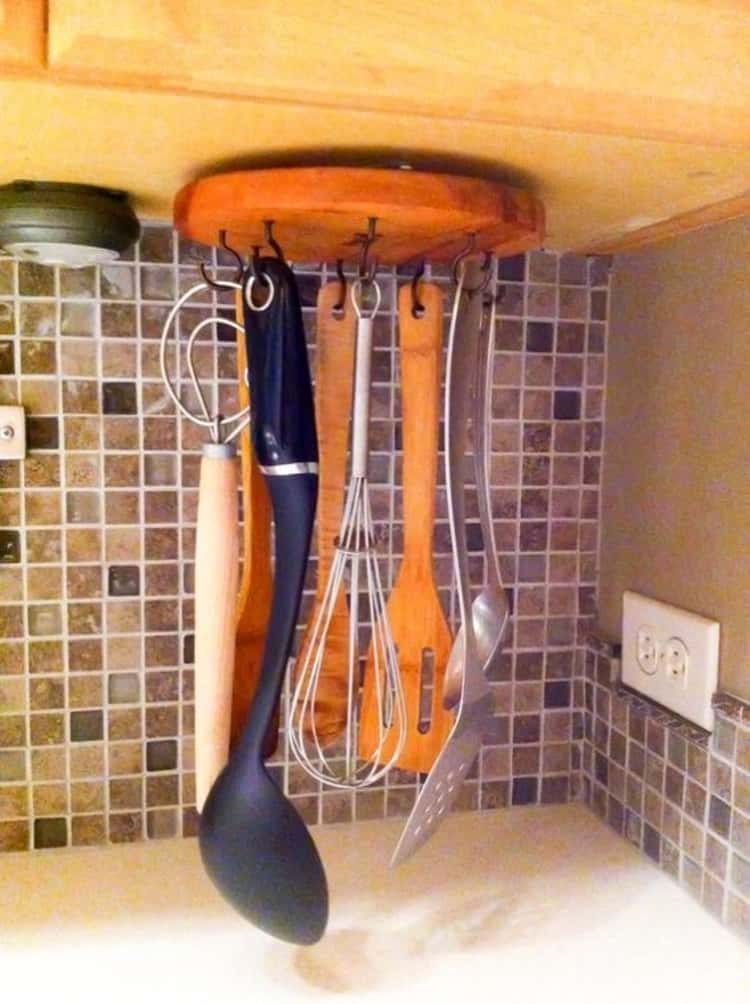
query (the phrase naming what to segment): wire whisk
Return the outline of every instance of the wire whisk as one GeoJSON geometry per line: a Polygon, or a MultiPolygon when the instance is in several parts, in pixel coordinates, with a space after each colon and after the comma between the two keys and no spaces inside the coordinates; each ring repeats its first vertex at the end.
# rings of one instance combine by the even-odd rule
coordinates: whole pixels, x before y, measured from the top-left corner
{"type": "Polygon", "coordinates": [[[351,300],[358,320],[352,426],[351,473],[331,571],[303,660],[298,667],[289,710],[289,742],[296,759],[309,774],[327,786],[340,789],[357,789],[375,783],[388,771],[402,751],[406,735],[406,705],[399,672],[398,659],[387,614],[378,561],[368,485],[367,467],[371,356],[373,322],[381,301],[381,289],[373,278],[363,277],[352,283],[351,300]],[[346,725],[342,736],[334,747],[327,747],[324,733],[315,726],[318,689],[328,648],[331,622],[338,596],[349,587],[349,620],[347,642],[346,725]],[[371,624],[370,652],[378,712],[379,740],[369,760],[358,758],[358,734],[362,686],[361,629],[367,623],[371,624]],[[391,757],[380,764],[380,755],[395,736],[391,757]]]}

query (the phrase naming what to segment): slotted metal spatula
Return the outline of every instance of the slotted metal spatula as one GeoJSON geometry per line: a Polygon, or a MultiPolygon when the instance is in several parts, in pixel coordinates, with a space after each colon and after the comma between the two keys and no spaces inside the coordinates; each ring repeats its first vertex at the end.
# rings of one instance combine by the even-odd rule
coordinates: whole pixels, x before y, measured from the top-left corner
{"type": "Polygon", "coordinates": [[[467,403],[471,400],[476,374],[478,343],[482,312],[482,296],[478,288],[479,265],[468,262],[459,274],[451,320],[448,350],[445,420],[448,440],[446,455],[448,502],[453,554],[462,629],[454,643],[447,673],[448,679],[460,679],[460,697],[455,719],[447,742],[424,783],[390,863],[396,865],[408,859],[430,838],[457,798],[464,780],[480,748],[487,720],[492,716],[494,708],[492,691],[484,675],[484,660],[478,648],[471,608],[465,529],[463,461],[467,443],[467,403]],[[460,660],[463,669],[455,669],[455,660],[460,660]]]}

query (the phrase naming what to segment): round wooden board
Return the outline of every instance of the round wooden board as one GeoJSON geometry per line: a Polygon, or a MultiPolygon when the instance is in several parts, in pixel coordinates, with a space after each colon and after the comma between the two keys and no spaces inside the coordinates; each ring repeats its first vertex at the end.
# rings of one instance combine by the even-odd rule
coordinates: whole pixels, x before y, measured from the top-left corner
{"type": "Polygon", "coordinates": [[[403,264],[423,258],[433,262],[448,262],[463,248],[470,233],[476,234],[476,250],[491,250],[504,258],[541,245],[545,217],[541,202],[526,192],[493,181],[461,176],[416,171],[327,166],[278,168],[227,173],[205,177],[179,190],[174,203],[174,223],[184,237],[206,244],[220,246],[220,232],[225,229],[229,245],[243,254],[264,243],[264,221],[273,220],[273,233],[289,259],[299,262],[355,261],[360,253],[357,235],[367,232],[369,218],[376,218],[376,238],[371,254],[383,265],[403,264]]]}

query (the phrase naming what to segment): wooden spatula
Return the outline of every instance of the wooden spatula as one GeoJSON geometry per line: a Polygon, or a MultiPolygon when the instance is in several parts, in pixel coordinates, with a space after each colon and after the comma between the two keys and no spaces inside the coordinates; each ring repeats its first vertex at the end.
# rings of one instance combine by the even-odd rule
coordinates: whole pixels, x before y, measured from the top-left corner
{"type": "MultiPolygon", "coordinates": [[[[386,607],[398,655],[407,708],[407,737],[396,765],[404,769],[424,773],[430,770],[450,731],[454,715],[442,706],[443,679],[453,639],[440,603],[433,570],[433,535],[437,473],[443,304],[442,292],[436,285],[422,284],[419,291],[425,313],[416,319],[412,313],[412,290],[407,284],[399,292],[399,309],[403,459],[404,558],[386,607]],[[422,720],[429,693],[430,721],[422,720]],[[427,687],[429,675],[432,692],[427,687]]],[[[369,659],[364,678],[359,750],[363,756],[372,756],[379,736],[374,690],[375,675],[369,659]]],[[[381,763],[393,752],[394,737],[383,751],[381,763]]]]}
{"type": "MultiPolygon", "coordinates": [[[[343,315],[333,315],[340,293],[339,283],[330,283],[320,289],[317,304],[317,319],[315,401],[319,457],[319,481],[317,515],[317,544],[318,562],[316,595],[297,659],[297,665],[301,666],[311,639],[311,632],[323,600],[334,554],[334,543],[340,527],[344,497],[350,416],[351,412],[356,319],[350,297],[345,295],[343,315]]],[[[325,746],[329,745],[345,730],[347,713],[348,643],[349,617],[345,593],[342,589],[336,598],[328,632],[326,654],[317,690],[317,699],[314,709],[316,738],[325,746]]],[[[306,735],[310,736],[309,721],[302,724],[306,735]]]]}
{"type": "MultiPolygon", "coordinates": [[[[239,443],[244,510],[243,539],[244,556],[238,595],[230,744],[233,748],[244,726],[257,685],[271,605],[272,579],[270,541],[271,507],[265,480],[257,465],[251,445],[250,432],[246,428],[241,435],[239,443]]],[[[245,339],[237,334],[237,358],[240,407],[249,405],[249,392],[246,380],[247,362],[245,339]]],[[[278,714],[269,731],[263,753],[269,757],[276,749],[278,728],[278,714]]],[[[237,322],[243,324],[243,307],[238,293],[237,322]]]]}

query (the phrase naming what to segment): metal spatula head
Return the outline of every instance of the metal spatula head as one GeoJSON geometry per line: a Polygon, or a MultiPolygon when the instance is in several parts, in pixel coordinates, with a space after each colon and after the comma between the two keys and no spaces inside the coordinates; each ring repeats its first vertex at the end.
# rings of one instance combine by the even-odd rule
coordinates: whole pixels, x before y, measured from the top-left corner
{"type": "Polygon", "coordinates": [[[448,741],[429,774],[404,830],[391,860],[392,867],[400,864],[413,855],[433,834],[436,828],[450,811],[460,792],[462,785],[480,750],[488,717],[494,713],[494,699],[490,691],[469,705],[464,704],[448,741]]]}

